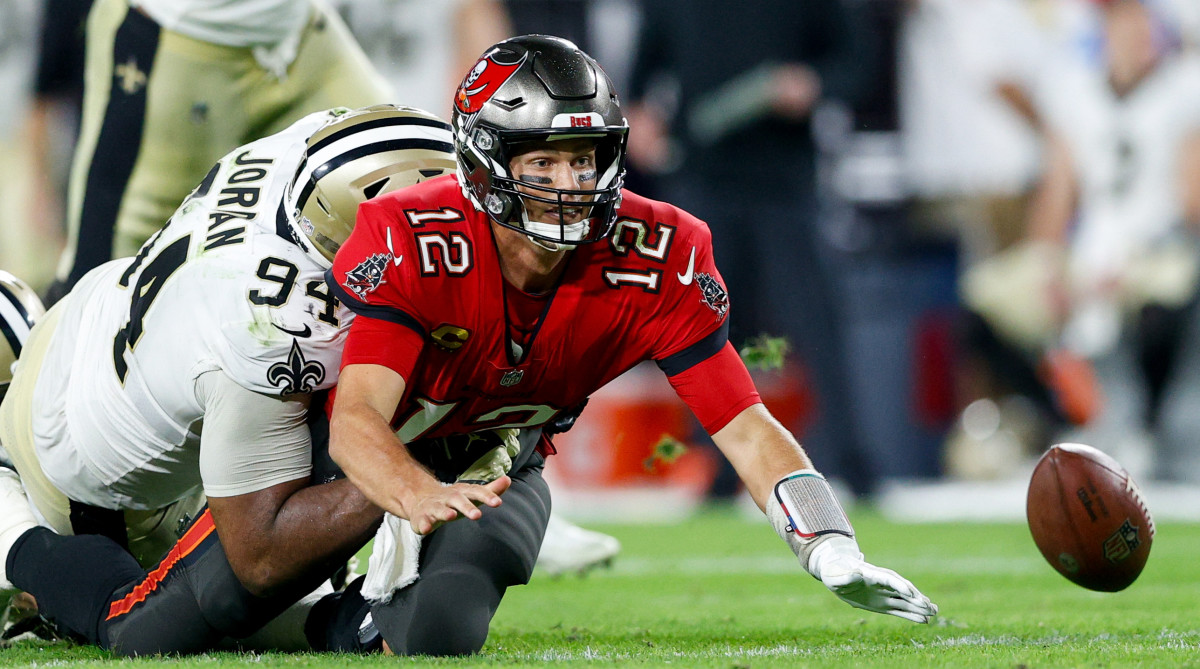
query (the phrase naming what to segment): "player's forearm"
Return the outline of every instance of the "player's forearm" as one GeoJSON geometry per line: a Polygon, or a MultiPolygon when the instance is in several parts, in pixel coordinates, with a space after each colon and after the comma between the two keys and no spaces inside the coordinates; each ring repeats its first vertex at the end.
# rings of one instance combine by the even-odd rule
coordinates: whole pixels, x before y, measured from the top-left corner
{"type": "Polygon", "coordinates": [[[346,474],[349,479],[369,500],[383,509],[403,518],[408,518],[406,505],[414,490],[440,485],[434,476],[417,462],[394,434],[382,414],[366,404],[339,404],[333,413],[330,430],[330,455],[346,474]]]}
{"type": "Polygon", "coordinates": [[[346,478],[334,482],[302,488],[287,499],[279,510],[272,525],[261,539],[268,552],[257,560],[256,588],[269,592],[303,582],[309,589],[324,579],[359,550],[371,538],[383,516],[383,510],[371,502],[346,478]]]}
{"type": "Polygon", "coordinates": [[[1078,204],[1078,191],[1073,158],[1065,140],[1053,133],[1046,133],[1044,143],[1043,172],[1039,183],[1035,189],[1029,207],[1027,237],[1032,240],[1060,245],[1064,244],[1078,204]]]}
{"type": "Polygon", "coordinates": [[[735,468],[749,492],[761,509],[766,509],[765,504],[776,482],[789,473],[799,470],[813,468],[811,461],[789,432],[772,416],[762,404],[756,404],[744,410],[724,427],[712,435],[714,441],[735,468]]]}
{"type": "Polygon", "coordinates": [[[231,567],[244,586],[255,595],[267,596],[284,592],[307,593],[326,578],[369,540],[382,515],[382,510],[369,502],[347,479],[320,485],[310,485],[307,477],[279,484],[256,492],[230,497],[209,497],[209,507],[231,567]]]}

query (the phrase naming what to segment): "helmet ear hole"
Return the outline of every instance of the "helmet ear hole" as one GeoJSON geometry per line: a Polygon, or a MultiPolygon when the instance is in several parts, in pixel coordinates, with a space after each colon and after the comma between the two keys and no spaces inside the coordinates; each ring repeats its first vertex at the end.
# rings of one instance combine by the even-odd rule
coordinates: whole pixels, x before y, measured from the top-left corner
{"type": "Polygon", "coordinates": [[[370,200],[378,195],[388,183],[389,178],[384,178],[379,180],[364,187],[363,192],[365,200],[370,200]]]}

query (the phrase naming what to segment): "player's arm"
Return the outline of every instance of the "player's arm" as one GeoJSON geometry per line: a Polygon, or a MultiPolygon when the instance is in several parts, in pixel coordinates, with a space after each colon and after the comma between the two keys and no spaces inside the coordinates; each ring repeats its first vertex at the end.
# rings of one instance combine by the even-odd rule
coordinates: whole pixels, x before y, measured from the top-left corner
{"type": "Polygon", "coordinates": [[[408,519],[418,534],[426,534],[442,523],[452,521],[461,516],[475,520],[483,515],[476,505],[500,506],[500,496],[508,487],[510,480],[506,475],[486,485],[462,484],[444,485],[416,460],[391,429],[388,417],[394,414],[404,394],[405,380],[399,373],[386,366],[374,364],[349,364],[342,369],[330,424],[330,455],[352,481],[369,499],[398,517],[408,519]]]}
{"type": "MultiPolygon", "coordinates": [[[[789,431],[778,422],[762,404],[745,367],[728,342],[717,353],[670,375],[671,383],[696,414],[747,487],[748,491],[806,570],[849,605],[922,623],[937,613],[937,607],[905,579],[894,572],[865,562],[856,542],[853,528],[824,477],[814,469],[811,461],[789,431]]],[[[684,351],[675,360],[688,359],[689,351],[684,351]]]]}
{"type": "Polygon", "coordinates": [[[309,591],[365,544],[383,514],[347,480],[311,486],[311,444],[306,422],[307,398],[287,399],[260,394],[241,387],[222,371],[203,373],[197,381],[197,394],[205,406],[200,465],[214,522],[233,571],[248,590],[261,597],[294,587],[309,591]]]}
{"type": "Polygon", "coordinates": [[[1200,129],[1192,131],[1187,137],[1180,148],[1179,168],[1182,199],[1182,206],[1184,222],[1190,227],[1192,232],[1200,231],[1200,129]]]}
{"type": "Polygon", "coordinates": [[[1061,134],[1048,129],[1043,136],[1043,162],[1041,178],[1035,188],[1029,207],[1027,236],[1030,241],[1062,247],[1066,244],[1071,222],[1078,206],[1079,186],[1074,165],[1074,158],[1065,138],[1061,134]]]}
{"type": "Polygon", "coordinates": [[[391,223],[401,214],[388,208],[392,205],[383,198],[361,204],[354,230],[338,252],[332,268],[325,275],[331,293],[356,314],[343,346],[340,376],[330,423],[330,456],[369,499],[387,511],[410,522],[415,532],[425,535],[441,523],[464,516],[473,520],[482,516],[476,505],[497,506],[511,479],[504,476],[486,485],[460,484],[444,486],[412,457],[404,443],[393,433],[390,422],[399,407],[429,332],[412,314],[418,312],[407,291],[419,292],[413,261],[403,262],[410,236],[392,233],[391,223]],[[363,270],[378,258],[396,258],[374,273],[363,270]]]}

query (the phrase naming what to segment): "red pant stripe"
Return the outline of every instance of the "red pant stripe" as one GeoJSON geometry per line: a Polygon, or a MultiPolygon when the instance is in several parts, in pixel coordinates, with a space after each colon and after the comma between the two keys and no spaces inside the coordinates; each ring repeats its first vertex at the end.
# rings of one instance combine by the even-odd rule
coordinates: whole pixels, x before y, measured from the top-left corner
{"type": "Polygon", "coordinates": [[[126,614],[137,604],[145,600],[158,586],[175,564],[195,550],[215,529],[210,510],[206,509],[193,525],[168,553],[155,569],[125,597],[111,603],[107,620],[126,614]]]}

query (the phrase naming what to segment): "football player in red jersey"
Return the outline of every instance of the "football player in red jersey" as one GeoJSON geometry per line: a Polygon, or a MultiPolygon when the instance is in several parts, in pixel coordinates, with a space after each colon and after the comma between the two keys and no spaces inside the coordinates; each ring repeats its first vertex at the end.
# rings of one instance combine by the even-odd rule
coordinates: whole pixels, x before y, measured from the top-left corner
{"type": "Polygon", "coordinates": [[[489,622],[506,588],[529,579],[551,502],[540,472],[550,443],[530,437],[574,412],[590,393],[643,360],[654,359],[736,469],[756,501],[808,571],[850,605],[923,623],[937,613],[937,607],[902,576],[863,561],[848,518],[795,439],[765,409],[741,360],[727,340],[728,297],[715,267],[708,227],[684,211],[622,190],[627,126],[611,83],[594,60],[563,39],[527,35],[494,44],[470,71],[455,96],[453,119],[458,172],[362,204],[354,231],[338,253],[326,280],[341,300],[358,314],[348,334],[331,422],[330,454],[365,495],[396,517],[407,520],[422,539],[418,580],[378,600],[371,613],[392,652],[463,655],[481,649],[489,622]],[[520,429],[522,439],[481,482],[494,478],[487,491],[444,486],[503,448],[463,437],[480,430],[520,429]],[[504,494],[497,507],[476,508],[491,491],[504,494]]]}

